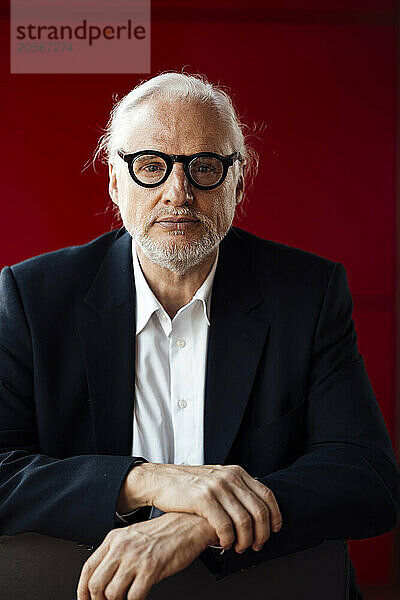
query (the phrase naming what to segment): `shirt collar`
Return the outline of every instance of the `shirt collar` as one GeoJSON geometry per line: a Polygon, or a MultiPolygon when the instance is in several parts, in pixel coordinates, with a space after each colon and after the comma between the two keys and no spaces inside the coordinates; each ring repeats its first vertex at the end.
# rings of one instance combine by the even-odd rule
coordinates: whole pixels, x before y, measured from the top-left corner
{"type": "MultiPolygon", "coordinates": [[[[161,304],[156,297],[149,286],[145,278],[138,259],[134,240],[132,237],[132,253],[134,277],[136,290],[136,336],[143,329],[154,312],[159,310],[168,316],[161,304]]],[[[198,289],[191,301],[180,309],[177,314],[196,301],[200,301],[203,306],[204,315],[209,327],[210,319],[211,292],[216,269],[219,255],[219,247],[217,247],[217,254],[211,270],[203,283],[198,289]]]]}

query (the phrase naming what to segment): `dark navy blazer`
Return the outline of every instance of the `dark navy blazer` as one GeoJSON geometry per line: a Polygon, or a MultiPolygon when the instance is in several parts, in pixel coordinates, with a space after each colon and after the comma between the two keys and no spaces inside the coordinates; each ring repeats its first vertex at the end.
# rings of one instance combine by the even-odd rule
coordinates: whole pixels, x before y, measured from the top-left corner
{"type": "MultiPolygon", "coordinates": [[[[273,490],[283,515],[283,528],[269,539],[260,553],[249,550],[239,556],[231,549],[220,558],[220,577],[252,564],[315,545],[326,539],[357,539],[376,536],[394,528],[400,511],[400,475],[388,434],[357,346],[352,313],[352,299],[342,264],[281,244],[265,240],[233,227],[221,243],[213,287],[205,391],[204,440],[205,464],[239,464],[273,490]]],[[[0,293],[0,534],[12,534],[29,531],[97,545],[115,525],[115,510],[120,487],[134,460],[131,454],[135,367],[135,296],[130,235],[123,229],[105,234],[89,243],[45,254],[2,269],[0,293]]]]}

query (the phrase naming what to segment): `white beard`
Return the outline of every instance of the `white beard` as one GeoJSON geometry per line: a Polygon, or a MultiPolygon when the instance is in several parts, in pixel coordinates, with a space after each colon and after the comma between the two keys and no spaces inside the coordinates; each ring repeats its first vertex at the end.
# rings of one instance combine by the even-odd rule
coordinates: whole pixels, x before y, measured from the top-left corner
{"type": "Polygon", "coordinates": [[[166,213],[164,209],[161,216],[170,216],[187,215],[198,218],[203,224],[205,231],[204,235],[200,238],[186,243],[177,243],[174,238],[177,236],[184,236],[185,232],[179,229],[169,232],[171,239],[165,242],[160,242],[152,240],[148,234],[148,230],[154,218],[141,225],[132,227],[130,233],[135,241],[147,257],[153,262],[167,269],[180,275],[184,275],[196,266],[203,262],[208,255],[216,248],[225,236],[229,229],[232,223],[234,215],[234,209],[228,220],[226,213],[224,221],[228,226],[223,228],[223,230],[218,230],[212,221],[207,217],[185,208],[176,208],[173,213],[166,213]]]}

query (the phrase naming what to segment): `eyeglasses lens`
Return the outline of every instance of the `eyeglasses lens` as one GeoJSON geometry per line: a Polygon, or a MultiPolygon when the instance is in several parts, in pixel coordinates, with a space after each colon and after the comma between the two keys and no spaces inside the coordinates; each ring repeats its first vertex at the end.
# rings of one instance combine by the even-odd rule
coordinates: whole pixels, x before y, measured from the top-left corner
{"type": "Polygon", "coordinates": [[[156,184],[162,180],[167,169],[167,165],[163,158],[153,155],[141,155],[134,160],[133,165],[133,171],[137,179],[144,184],[156,184]]]}
{"type": "Polygon", "coordinates": [[[189,163],[189,172],[194,181],[201,186],[211,186],[216,184],[223,178],[223,164],[215,157],[204,156],[195,158],[189,163]]]}

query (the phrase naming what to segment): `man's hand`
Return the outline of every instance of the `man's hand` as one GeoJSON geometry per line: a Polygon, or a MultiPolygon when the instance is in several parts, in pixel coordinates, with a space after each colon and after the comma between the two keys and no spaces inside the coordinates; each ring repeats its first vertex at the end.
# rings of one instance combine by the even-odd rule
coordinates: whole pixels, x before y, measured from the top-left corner
{"type": "Polygon", "coordinates": [[[195,514],[205,518],[213,528],[222,547],[229,548],[236,540],[235,549],[239,554],[251,546],[255,550],[260,550],[270,535],[270,530],[279,531],[282,524],[282,517],[275,496],[271,490],[252,477],[241,466],[231,465],[208,465],[196,466],[155,463],[144,463],[136,466],[128,473],[123,490],[125,506],[152,505],[165,512],[179,512],[195,514]],[[141,492],[141,499],[137,501],[139,488],[141,492]]]}
{"type": "Polygon", "coordinates": [[[127,593],[127,600],[144,600],[154,584],[186,567],[210,544],[215,543],[217,537],[207,521],[195,515],[169,513],[154,519],[110,531],[102,543],[83,565],[77,589],[77,600],[123,600],[127,593]]]}

